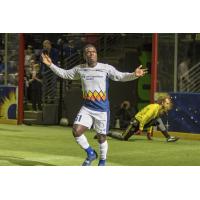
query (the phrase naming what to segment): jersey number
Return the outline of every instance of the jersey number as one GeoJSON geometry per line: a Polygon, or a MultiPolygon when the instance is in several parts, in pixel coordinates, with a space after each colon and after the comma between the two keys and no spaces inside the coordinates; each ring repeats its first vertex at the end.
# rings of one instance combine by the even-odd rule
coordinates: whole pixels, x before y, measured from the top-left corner
{"type": "Polygon", "coordinates": [[[75,121],[81,122],[80,121],[82,117],[82,115],[77,115],[76,119],[75,117],[75,121]]]}

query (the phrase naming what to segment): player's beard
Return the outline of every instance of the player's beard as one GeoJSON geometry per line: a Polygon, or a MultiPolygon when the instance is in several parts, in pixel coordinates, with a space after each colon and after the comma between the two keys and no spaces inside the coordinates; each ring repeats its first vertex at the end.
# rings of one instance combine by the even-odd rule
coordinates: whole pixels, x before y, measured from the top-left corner
{"type": "Polygon", "coordinates": [[[91,67],[95,67],[97,63],[97,60],[95,59],[96,60],[90,59],[87,61],[88,66],[91,67]]]}

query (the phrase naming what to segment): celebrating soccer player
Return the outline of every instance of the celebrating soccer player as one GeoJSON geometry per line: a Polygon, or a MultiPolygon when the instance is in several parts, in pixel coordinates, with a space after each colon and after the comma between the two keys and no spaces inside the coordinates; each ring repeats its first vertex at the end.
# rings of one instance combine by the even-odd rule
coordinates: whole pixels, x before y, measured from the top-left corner
{"type": "Polygon", "coordinates": [[[142,69],[142,66],[140,66],[132,73],[123,73],[118,71],[112,66],[107,64],[99,63],[97,60],[97,52],[95,46],[89,44],[84,47],[83,52],[86,62],[85,64],[81,64],[69,70],[65,70],[58,67],[52,63],[51,59],[48,55],[42,54],[43,63],[47,65],[53,72],[59,76],[64,79],[69,79],[73,80],[81,79],[82,85],[83,96],[84,102],[74,122],[73,129],[72,131],[76,141],[86,152],[87,156],[85,160],[82,165],[87,166],[91,165],[93,160],[97,159],[97,154],[93,148],[89,144],[87,139],[84,134],[84,132],[92,127],[92,125],[97,134],[100,152],[100,156],[98,166],[105,166],[108,147],[108,144],[106,138],[106,134],[108,133],[109,125],[110,111],[108,97],[108,80],[109,78],[115,81],[131,81],[143,76],[147,73],[147,69],[142,69]]]}

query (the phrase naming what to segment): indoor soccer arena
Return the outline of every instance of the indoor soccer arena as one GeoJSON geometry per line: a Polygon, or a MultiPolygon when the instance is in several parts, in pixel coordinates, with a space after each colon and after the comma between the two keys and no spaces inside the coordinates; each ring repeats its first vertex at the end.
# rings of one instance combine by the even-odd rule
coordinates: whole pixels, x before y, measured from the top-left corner
{"type": "Polygon", "coordinates": [[[200,33],[194,33],[168,33],[94,33],[33,33],[0,33],[0,148],[0,166],[128,166],[200,166],[200,110],[199,106],[200,98],[200,33]],[[168,98],[170,106],[165,107],[168,98]],[[113,137],[112,133],[117,133],[113,137]]]}

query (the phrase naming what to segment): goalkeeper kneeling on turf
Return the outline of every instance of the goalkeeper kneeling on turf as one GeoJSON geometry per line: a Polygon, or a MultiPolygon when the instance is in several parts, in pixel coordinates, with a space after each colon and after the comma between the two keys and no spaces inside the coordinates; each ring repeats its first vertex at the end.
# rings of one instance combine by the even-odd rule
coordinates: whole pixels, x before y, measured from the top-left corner
{"type": "Polygon", "coordinates": [[[174,142],[178,140],[180,138],[176,137],[170,136],[167,130],[160,117],[161,116],[169,111],[172,107],[172,101],[170,96],[166,96],[164,97],[160,97],[155,104],[150,104],[145,107],[134,116],[131,120],[129,125],[123,133],[121,134],[117,132],[109,131],[108,136],[118,139],[127,141],[132,135],[136,134],[140,134],[143,130],[143,129],[147,129],[147,135],[148,139],[151,139],[151,134],[153,130],[153,126],[157,126],[165,137],[168,143],[169,142],[174,142]]]}

